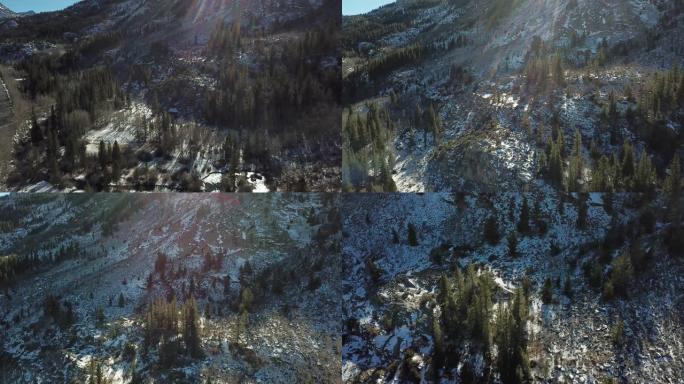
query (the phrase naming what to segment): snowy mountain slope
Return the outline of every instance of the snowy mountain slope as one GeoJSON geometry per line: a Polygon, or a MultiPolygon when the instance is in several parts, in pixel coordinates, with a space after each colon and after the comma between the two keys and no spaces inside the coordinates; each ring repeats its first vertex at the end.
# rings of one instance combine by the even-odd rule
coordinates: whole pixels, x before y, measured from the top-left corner
{"type": "Polygon", "coordinates": [[[0,364],[11,382],[81,380],[91,374],[89,362],[96,361],[112,383],[129,383],[133,376],[178,382],[196,382],[210,377],[215,382],[250,381],[289,382],[296,381],[339,382],[339,320],[338,283],[339,265],[334,255],[338,235],[333,196],[263,197],[178,194],[174,195],[66,196],[12,196],[0,200],[0,209],[16,222],[2,231],[1,254],[40,255],[40,265],[2,283],[0,302],[3,308],[0,364]],[[147,309],[156,300],[173,296],[183,303],[192,295],[199,305],[202,359],[181,358],[172,367],[162,367],[155,347],[143,353],[147,309]],[[73,320],[68,326],[50,318],[44,303],[49,293],[73,310],[73,320]],[[238,306],[248,287],[254,296],[249,314],[242,316],[238,306]],[[58,256],[49,251],[74,242],[80,245],[74,255],[58,256]],[[107,219],[128,205],[131,211],[114,219],[115,226],[102,228],[107,219]],[[133,358],[122,352],[129,343],[134,344],[133,358]],[[163,253],[167,261],[160,271],[159,259],[163,253]]]}
{"type": "Polygon", "coordinates": [[[615,195],[608,209],[606,195],[593,194],[587,197],[586,228],[578,229],[578,195],[560,202],[557,194],[549,190],[545,193],[524,194],[460,195],[437,193],[422,195],[371,195],[344,200],[343,280],[343,382],[366,382],[501,382],[496,330],[497,308],[511,303],[516,288],[525,286],[525,275],[530,280],[529,314],[524,321],[531,382],[602,382],[607,380],[664,383],[671,382],[682,375],[682,294],[682,260],[667,247],[668,231],[681,222],[681,209],[664,208],[662,197],[650,203],[635,195],[615,195]],[[475,341],[466,337],[457,342],[453,352],[456,356],[452,371],[443,370],[434,377],[436,356],[433,320],[444,308],[439,306],[440,276],[453,276],[458,267],[464,274],[469,265],[479,274],[491,274],[493,284],[491,317],[487,322],[492,328],[489,352],[481,352],[475,341]],[[598,280],[612,279],[619,258],[626,253],[637,263],[646,254],[646,264],[635,264],[626,297],[607,298],[605,288],[593,286],[587,270],[593,265],[601,265],[598,280]],[[533,228],[527,236],[518,232],[524,198],[531,212],[539,212],[528,217],[533,228]],[[497,219],[500,239],[494,246],[486,239],[485,221],[492,216],[497,219]],[[613,239],[619,224],[630,234],[606,248],[607,239],[613,239]],[[517,233],[516,256],[511,256],[507,238],[509,233],[517,233]],[[413,226],[417,242],[412,245],[409,225],[413,226]],[[544,287],[548,278],[551,298],[546,298],[544,287]],[[656,211],[655,221],[646,218],[656,211]]]}
{"type": "MultiPolygon", "coordinates": [[[[668,71],[684,64],[684,54],[677,43],[683,39],[681,2],[608,0],[602,1],[438,1],[420,0],[393,3],[365,15],[345,17],[343,21],[343,75],[345,79],[345,106],[359,112],[368,101],[388,111],[393,125],[387,153],[374,155],[387,157],[393,164],[392,179],[400,191],[494,190],[499,186],[519,189],[534,183],[532,179],[546,178],[541,152],[549,152],[547,141],[557,127],[565,136],[565,151],[571,151],[574,132],[579,130],[583,139],[585,166],[580,184],[584,190],[598,191],[590,182],[598,164],[589,162],[590,144],[595,141],[592,151],[608,156],[621,151],[620,145],[627,139],[640,152],[646,150],[661,178],[676,152],[681,156],[681,98],[676,97],[674,108],[657,117],[642,112],[652,92],[653,76],[667,76],[668,71]],[[433,136],[429,120],[415,117],[434,109],[439,120],[437,137],[433,136]],[[606,118],[611,103],[617,104],[615,116],[606,118]],[[636,124],[642,117],[648,122],[649,128],[636,124]]],[[[565,171],[572,166],[570,159],[564,158],[565,171]]]]}
{"type": "Polygon", "coordinates": [[[16,17],[16,13],[15,13],[1,3],[0,4],[0,19],[16,17]]]}

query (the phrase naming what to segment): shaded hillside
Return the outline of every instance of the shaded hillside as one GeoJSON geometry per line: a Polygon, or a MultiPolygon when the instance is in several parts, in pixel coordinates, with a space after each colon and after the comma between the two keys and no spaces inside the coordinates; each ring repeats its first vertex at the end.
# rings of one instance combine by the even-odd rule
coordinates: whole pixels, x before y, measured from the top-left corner
{"type": "Polygon", "coordinates": [[[28,112],[19,119],[27,122],[16,136],[14,174],[9,176],[8,184],[18,190],[125,190],[236,191],[299,190],[330,191],[338,189],[341,144],[338,114],[341,90],[337,41],[340,15],[333,11],[336,1],[269,1],[247,2],[147,0],[82,1],[64,11],[40,14],[16,20],[17,25],[1,30],[0,57],[20,70],[24,95],[35,111],[35,119],[28,112]],[[120,150],[115,157],[111,152],[116,142],[120,150]]]}

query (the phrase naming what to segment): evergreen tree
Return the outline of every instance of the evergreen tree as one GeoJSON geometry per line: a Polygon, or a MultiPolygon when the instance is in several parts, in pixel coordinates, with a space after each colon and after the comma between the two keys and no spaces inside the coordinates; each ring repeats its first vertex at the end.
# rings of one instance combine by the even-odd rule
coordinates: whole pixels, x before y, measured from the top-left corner
{"type": "Polygon", "coordinates": [[[418,245],[418,241],[417,234],[415,227],[412,223],[408,223],[408,241],[409,245],[413,246],[417,246],[418,245]]]}
{"type": "Polygon", "coordinates": [[[560,135],[558,142],[554,142],[550,137],[549,141],[549,145],[550,151],[548,163],[548,176],[552,184],[557,187],[561,187],[563,180],[563,164],[562,145],[560,142],[560,135]]]}
{"type": "Polygon", "coordinates": [[[580,181],[582,178],[583,167],[582,152],[582,141],[580,132],[576,129],[575,134],[572,157],[570,160],[570,165],[568,169],[567,187],[569,192],[578,192],[580,189],[580,181]]]}
{"type": "Polygon", "coordinates": [[[195,300],[191,297],[189,301],[185,304],[183,312],[184,312],[183,331],[183,339],[186,346],[186,349],[189,355],[194,358],[200,358],[203,354],[201,348],[201,342],[199,333],[198,314],[197,306],[195,300]]]}
{"type": "Polygon", "coordinates": [[[557,86],[562,87],[566,85],[565,81],[565,77],[560,54],[558,54],[554,57],[553,72],[554,80],[557,86]]]}
{"type": "Polygon", "coordinates": [[[568,298],[572,297],[572,292],[573,294],[572,288],[572,284],[571,280],[569,276],[566,276],[564,283],[563,290],[564,295],[568,297],[568,298]]]}
{"type": "Polygon", "coordinates": [[[119,146],[118,141],[115,141],[112,150],[112,179],[116,184],[120,178],[121,174],[120,175],[121,167],[121,154],[119,146]]]}
{"type": "Polygon", "coordinates": [[[644,151],[641,156],[637,166],[633,184],[633,189],[635,192],[650,193],[654,192],[657,179],[655,168],[652,163],[648,154],[644,151]]]}
{"type": "MultiPolygon", "coordinates": [[[[623,297],[627,297],[628,288],[633,278],[634,271],[630,256],[626,254],[615,259],[611,264],[612,268],[609,282],[615,295],[623,297]]],[[[606,298],[610,300],[610,297],[606,298]]]]}
{"type": "MultiPolygon", "coordinates": [[[[679,198],[682,191],[682,185],[681,168],[679,156],[675,154],[668,169],[668,173],[665,179],[663,188],[668,195],[673,199],[679,198]]],[[[684,79],[684,76],[681,77],[684,79]]]]}
{"type": "Polygon", "coordinates": [[[517,257],[518,255],[517,247],[518,243],[517,237],[514,231],[511,231],[507,238],[509,255],[512,257],[517,257]]]}
{"type": "Polygon", "coordinates": [[[444,365],[445,356],[443,335],[438,316],[433,316],[432,326],[433,334],[434,346],[432,360],[432,368],[431,366],[433,377],[435,382],[439,382],[440,370],[444,365]]]}
{"type": "Polygon", "coordinates": [[[622,157],[621,174],[624,179],[629,179],[634,175],[635,171],[635,160],[634,149],[628,140],[625,140],[622,151],[623,154],[622,157]]]}
{"type": "Polygon", "coordinates": [[[553,301],[553,288],[552,283],[550,278],[546,278],[543,285],[541,294],[542,300],[544,304],[551,304],[553,301]]]}
{"type": "Polygon", "coordinates": [[[36,111],[32,111],[30,136],[31,140],[31,142],[35,145],[36,145],[43,141],[43,135],[42,130],[37,120],[37,118],[35,112],[36,111]]]}
{"type": "Polygon", "coordinates": [[[101,167],[104,171],[107,165],[107,151],[105,142],[101,140],[99,144],[98,157],[99,162],[101,167]]]}
{"type": "Polygon", "coordinates": [[[578,195],[577,218],[576,225],[578,229],[586,229],[587,223],[588,208],[587,203],[587,195],[583,193],[578,195]]]}
{"type": "Polygon", "coordinates": [[[530,371],[529,360],[527,356],[526,324],[528,313],[528,307],[527,300],[524,296],[521,289],[519,287],[514,293],[513,302],[508,306],[500,305],[497,317],[496,329],[497,329],[496,341],[498,353],[497,360],[497,365],[501,380],[505,384],[521,384],[527,382],[530,378],[530,371]]]}
{"type": "Polygon", "coordinates": [[[518,232],[524,235],[528,234],[530,232],[529,217],[529,208],[527,198],[523,196],[523,201],[518,222],[517,227],[518,232]]]}
{"type": "Polygon", "coordinates": [[[495,245],[499,243],[500,237],[499,233],[498,224],[495,215],[490,215],[485,222],[484,227],[484,236],[486,241],[491,245],[495,245]]]}

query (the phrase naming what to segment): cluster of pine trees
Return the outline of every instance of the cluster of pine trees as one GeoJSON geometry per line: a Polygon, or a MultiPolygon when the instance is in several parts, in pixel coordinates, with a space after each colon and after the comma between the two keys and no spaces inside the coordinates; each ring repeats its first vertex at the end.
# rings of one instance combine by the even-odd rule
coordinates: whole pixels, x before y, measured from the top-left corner
{"type": "Polygon", "coordinates": [[[375,41],[384,36],[401,32],[407,29],[407,24],[403,22],[379,23],[369,20],[364,19],[358,21],[355,25],[351,25],[345,28],[345,32],[341,40],[342,48],[351,51],[358,49],[358,43],[365,42],[375,41]]]}
{"type": "Polygon", "coordinates": [[[111,382],[110,380],[104,377],[103,368],[103,363],[95,358],[91,359],[87,369],[88,379],[87,384],[110,384],[111,382]]]}
{"type": "Polygon", "coordinates": [[[497,313],[495,326],[496,330],[495,338],[497,347],[497,368],[502,382],[506,384],[520,384],[529,382],[531,378],[527,348],[528,344],[527,330],[527,321],[529,314],[529,298],[527,293],[522,288],[518,288],[514,291],[512,302],[507,305],[500,305],[497,313]]]}
{"type": "MultiPolygon", "coordinates": [[[[684,123],[684,73],[676,66],[668,71],[656,72],[646,80],[636,84],[626,86],[623,92],[623,96],[630,104],[629,108],[624,112],[624,118],[631,131],[635,133],[646,142],[650,150],[664,159],[671,159],[684,142],[684,130],[675,131],[668,126],[672,122],[679,124],[684,123]],[[636,106],[632,105],[636,98],[636,106]]],[[[617,109],[615,105],[615,95],[611,97],[604,113],[604,120],[612,127],[617,126],[623,116],[617,109]]]]}
{"type": "Polygon", "coordinates": [[[428,51],[424,45],[419,43],[408,46],[392,50],[379,57],[371,59],[367,65],[367,72],[371,79],[376,79],[381,76],[385,76],[388,72],[400,67],[420,60],[428,51]]]}
{"type": "Polygon", "coordinates": [[[194,298],[190,297],[184,304],[179,307],[174,297],[169,301],[160,298],[150,305],[145,316],[144,343],[144,350],[147,351],[151,348],[157,348],[159,352],[159,364],[163,367],[170,367],[175,365],[181,355],[185,355],[191,358],[198,358],[203,356],[200,333],[198,308],[194,298]],[[183,336],[178,337],[179,333],[183,336]]]}
{"type": "MultiPolygon", "coordinates": [[[[655,232],[659,217],[656,210],[648,205],[649,197],[635,195],[629,203],[638,207],[640,214],[628,222],[624,222],[614,214],[604,238],[600,244],[600,251],[596,257],[588,260],[583,264],[582,269],[589,285],[602,294],[603,299],[607,300],[629,297],[631,288],[641,273],[651,267],[654,258],[653,249],[649,249],[642,244],[655,232]]],[[[673,257],[680,257],[682,248],[681,237],[682,233],[680,224],[670,222],[662,237],[663,243],[673,257]]],[[[669,207],[669,215],[679,216],[681,196],[670,195],[665,200],[669,207]]],[[[614,211],[613,193],[607,193],[602,196],[605,210],[612,215],[614,211]]]]}
{"type": "Polygon", "coordinates": [[[493,310],[493,302],[497,287],[490,272],[479,273],[471,264],[463,273],[458,267],[451,278],[445,275],[439,278],[436,300],[440,310],[433,318],[432,326],[434,345],[431,372],[437,382],[444,372],[448,372],[462,363],[461,380],[468,382],[493,380],[495,369],[504,383],[523,383],[530,379],[530,367],[527,355],[527,338],[526,325],[528,317],[529,295],[521,288],[516,289],[508,303],[500,302],[497,314],[493,310]],[[485,366],[480,377],[475,377],[474,369],[468,359],[461,361],[462,357],[468,354],[484,356],[485,366]],[[464,350],[463,345],[468,345],[469,350],[464,350]],[[496,355],[493,353],[496,344],[496,355]]]}
{"type": "Polygon", "coordinates": [[[76,318],[73,308],[73,304],[66,300],[60,301],[58,297],[48,294],[43,303],[43,311],[45,316],[49,317],[55,321],[57,325],[64,329],[68,328],[75,322],[76,318]]]}
{"type": "MultiPolygon", "coordinates": [[[[624,112],[619,107],[617,94],[611,91],[601,114],[601,127],[610,133],[610,143],[614,146],[624,142],[618,153],[603,153],[598,143],[592,141],[590,147],[591,161],[585,161],[582,154],[583,146],[581,134],[576,130],[571,153],[567,151],[563,129],[556,113],[552,119],[550,137],[541,122],[533,134],[528,123],[523,123],[539,145],[546,149],[538,159],[539,171],[553,184],[572,192],[586,190],[601,192],[612,191],[651,192],[666,185],[677,184],[681,178],[679,159],[676,153],[684,140],[684,135],[668,127],[669,121],[682,122],[681,110],[684,106],[684,75],[677,66],[668,71],[657,72],[650,78],[635,85],[626,85],[622,96],[628,105],[624,112]],[[647,147],[637,151],[631,142],[621,134],[625,125],[646,143],[647,147]]],[[[525,71],[527,90],[541,92],[551,87],[565,87],[563,61],[560,53],[550,56],[541,39],[536,36],[528,56],[525,71]]],[[[608,52],[608,47],[605,41],[601,45],[603,51],[608,52]]]]}
{"type": "Polygon", "coordinates": [[[548,89],[552,89],[565,86],[565,74],[562,59],[560,54],[556,54],[550,57],[545,52],[542,41],[537,37],[533,42],[533,46],[528,56],[524,71],[527,90],[532,93],[536,92],[543,93],[548,89]]]}
{"type": "MultiPolygon", "coordinates": [[[[510,232],[506,237],[507,245],[510,257],[519,257],[518,246],[518,236],[544,235],[548,229],[548,224],[538,200],[535,201],[531,208],[525,195],[520,206],[520,210],[516,222],[515,211],[518,205],[515,197],[510,198],[508,219],[515,224],[515,230],[510,232]]],[[[491,245],[496,245],[501,242],[502,236],[499,224],[499,220],[496,215],[490,215],[484,220],[483,230],[484,240],[491,245]]],[[[580,213],[578,216],[583,217],[580,213]]]]}
{"type": "Polygon", "coordinates": [[[392,177],[392,169],[394,165],[394,156],[391,150],[391,140],[395,129],[387,111],[381,109],[375,104],[369,104],[365,116],[361,113],[355,113],[350,109],[344,116],[345,122],[343,128],[343,161],[342,168],[344,189],[348,191],[376,191],[393,192],[397,190],[392,177]]]}
{"type": "MultiPolygon", "coordinates": [[[[27,141],[16,144],[15,151],[18,161],[17,171],[21,177],[36,175],[36,167],[44,167],[48,170],[47,179],[55,185],[61,185],[64,174],[80,170],[88,170],[91,164],[86,153],[86,143],[81,139],[102,112],[111,108],[120,108],[128,102],[128,98],[118,86],[111,72],[103,68],[97,68],[79,72],[66,64],[65,59],[43,58],[35,56],[18,63],[17,68],[25,72],[24,89],[29,98],[35,99],[39,96],[52,96],[56,101],[47,118],[40,123],[34,111],[31,120],[30,129],[27,141]],[[39,157],[36,162],[34,158],[37,152],[39,157]],[[40,157],[41,152],[45,153],[44,157],[40,157]]],[[[96,182],[99,191],[107,183],[96,182]]]]}
{"type": "Polygon", "coordinates": [[[238,22],[231,25],[219,25],[212,35],[208,48],[211,55],[219,58],[220,65],[215,75],[218,80],[217,86],[205,94],[204,116],[209,123],[235,129],[250,128],[269,124],[276,128],[285,129],[304,114],[311,111],[319,104],[334,104],[339,100],[335,91],[340,89],[339,80],[335,78],[334,74],[320,68],[318,58],[332,54],[336,49],[336,33],[331,29],[327,30],[321,29],[309,31],[295,41],[290,42],[281,49],[261,47],[262,70],[253,71],[247,66],[238,62],[237,57],[241,47],[241,29],[238,22]]]}
{"type": "Polygon", "coordinates": [[[490,346],[492,341],[491,316],[493,294],[495,287],[492,275],[488,273],[479,274],[471,264],[463,273],[458,267],[453,277],[449,278],[445,275],[440,278],[438,285],[437,302],[440,308],[440,315],[433,318],[433,335],[435,342],[433,358],[433,373],[437,379],[440,375],[441,368],[448,371],[457,366],[459,362],[459,356],[465,353],[461,349],[467,340],[475,353],[490,354],[490,346]]]}
{"type": "MultiPolygon", "coordinates": [[[[681,184],[681,170],[679,158],[675,154],[671,159],[671,164],[665,169],[665,178],[660,178],[651,155],[643,148],[639,154],[629,140],[625,139],[620,151],[609,156],[603,153],[596,147],[596,143],[592,142],[590,147],[591,161],[585,161],[583,153],[584,146],[580,132],[576,129],[571,150],[567,150],[564,133],[559,123],[554,121],[551,134],[547,136],[544,152],[539,152],[537,160],[539,172],[556,187],[572,192],[588,191],[599,192],[623,191],[649,193],[653,192],[660,187],[668,189],[681,184]]],[[[544,128],[541,124],[537,129],[537,142],[542,142],[544,135],[544,128]]]]}
{"type": "Polygon", "coordinates": [[[22,270],[19,268],[20,262],[20,258],[15,255],[9,255],[5,256],[0,256],[0,286],[7,286],[13,279],[17,273],[18,270],[22,270]]]}
{"type": "Polygon", "coordinates": [[[36,253],[29,253],[21,256],[15,255],[0,256],[0,287],[10,285],[17,276],[26,272],[35,270],[42,267],[47,263],[51,263],[55,264],[67,260],[83,257],[84,252],[76,241],[61,245],[53,251],[41,256],[36,253]]]}

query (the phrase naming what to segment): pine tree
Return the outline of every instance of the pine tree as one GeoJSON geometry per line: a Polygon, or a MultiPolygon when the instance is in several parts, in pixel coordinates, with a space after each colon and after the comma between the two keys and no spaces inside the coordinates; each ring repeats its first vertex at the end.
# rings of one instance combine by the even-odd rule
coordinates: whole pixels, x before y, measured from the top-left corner
{"type": "Polygon", "coordinates": [[[528,314],[528,307],[527,300],[523,294],[522,289],[518,288],[514,293],[513,302],[507,307],[500,304],[496,325],[496,341],[498,353],[497,360],[497,365],[501,380],[505,384],[521,384],[527,382],[530,377],[530,366],[527,354],[526,326],[528,314]]]}
{"type": "Polygon", "coordinates": [[[118,300],[118,307],[124,307],[125,305],[125,299],[123,295],[123,293],[120,293],[118,300]]]}
{"type": "Polygon", "coordinates": [[[507,238],[509,255],[512,257],[517,257],[518,255],[517,247],[518,243],[517,237],[514,231],[511,231],[507,238]]]}
{"type": "Polygon", "coordinates": [[[568,170],[568,177],[567,184],[569,192],[578,192],[580,188],[580,181],[582,177],[583,168],[582,151],[582,139],[579,130],[576,130],[575,133],[572,158],[570,160],[570,166],[568,170]]]}
{"type": "Polygon", "coordinates": [[[633,190],[637,192],[649,193],[654,191],[657,178],[656,172],[648,154],[644,151],[641,156],[637,165],[634,181],[633,190]]]}
{"type": "Polygon", "coordinates": [[[433,316],[432,321],[432,325],[434,345],[432,360],[433,363],[431,368],[434,380],[437,382],[439,381],[439,376],[440,370],[444,365],[445,356],[443,335],[441,327],[438,316],[433,316]]]}
{"type": "Polygon", "coordinates": [[[542,290],[541,297],[544,304],[551,304],[553,301],[553,288],[552,283],[550,278],[546,278],[543,285],[542,290]]]}
{"type": "Polygon", "coordinates": [[[101,140],[99,144],[98,157],[98,158],[100,165],[103,170],[106,168],[107,162],[107,151],[106,147],[105,142],[101,140]]]}
{"type": "Polygon", "coordinates": [[[484,236],[487,242],[491,245],[495,245],[499,243],[500,237],[499,232],[498,225],[495,215],[490,215],[485,222],[484,227],[484,236]]]}
{"type": "Polygon", "coordinates": [[[563,165],[562,146],[560,142],[560,135],[558,142],[553,142],[553,140],[549,139],[550,143],[550,152],[548,164],[548,175],[550,180],[553,185],[557,187],[561,187],[563,180],[563,165]]]}
{"type": "Polygon", "coordinates": [[[611,264],[612,268],[609,281],[612,285],[615,295],[624,297],[627,296],[628,288],[633,278],[634,270],[630,257],[627,253],[614,260],[611,264]]]}
{"type": "MultiPolygon", "coordinates": [[[[668,173],[665,179],[663,187],[666,193],[673,199],[680,197],[682,190],[682,185],[681,168],[679,156],[675,154],[668,169],[668,173]]],[[[684,76],[681,77],[684,79],[684,76]]]]}
{"type": "Polygon", "coordinates": [[[563,290],[564,295],[570,298],[571,297],[572,297],[573,290],[572,289],[572,284],[571,280],[569,276],[566,276],[564,283],[563,290]]]}
{"type": "Polygon", "coordinates": [[[628,140],[625,140],[622,151],[623,155],[622,160],[621,171],[621,175],[625,180],[633,176],[635,171],[634,165],[635,163],[635,159],[634,150],[632,146],[628,140]]]}
{"type": "Polygon", "coordinates": [[[96,309],[96,313],[95,316],[97,325],[100,326],[104,324],[105,320],[105,317],[104,310],[101,306],[96,309]]]}
{"type": "Polygon", "coordinates": [[[116,184],[120,178],[121,154],[119,146],[118,141],[115,141],[112,150],[112,179],[116,184]]]}
{"type": "Polygon", "coordinates": [[[183,338],[188,354],[194,358],[200,358],[203,354],[201,349],[198,319],[199,317],[197,307],[195,300],[191,297],[184,307],[183,338]]]}
{"type": "Polygon", "coordinates": [[[554,80],[557,86],[562,87],[566,85],[565,81],[565,77],[560,54],[557,54],[554,58],[554,67],[553,72],[554,80]]]}
{"type": "Polygon", "coordinates": [[[587,194],[581,193],[578,197],[577,218],[576,225],[578,229],[585,229],[587,225],[588,206],[587,205],[587,194]]]}
{"type": "Polygon", "coordinates": [[[134,358],[132,362],[131,363],[130,370],[130,374],[131,380],[129,384],[141,384],[142,382],[142,378],[141,378],[137,368],[137,358],[134,358]]]}
{"type": "Polygon", "coordinates": [[[529,217],[529,207],[528,202],[526,197],[523,197],[523,201],[519,218],[517,225],[518,232],[524,235],[528,234],[530,232],[529,217]]]}
{"type": "Polygon", "coordinates": [[[37,120],[37,118],[35,112],[36,111],[32,111],[31,124],[31,129],[30,134],[31,142],[35,145],[36,145],[43,141],[43,135],[42,130],[37,120]]]}
{"type": "Polygon", "coordinates": [[[410,246],[416,246],[418,245],[418,241],[417,234],[415,227],[412,223],[408,223],[408,242],[410,246]]]}

